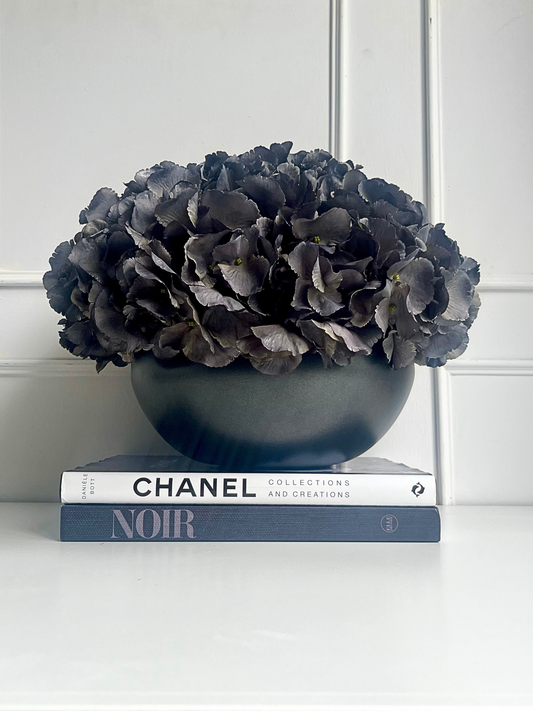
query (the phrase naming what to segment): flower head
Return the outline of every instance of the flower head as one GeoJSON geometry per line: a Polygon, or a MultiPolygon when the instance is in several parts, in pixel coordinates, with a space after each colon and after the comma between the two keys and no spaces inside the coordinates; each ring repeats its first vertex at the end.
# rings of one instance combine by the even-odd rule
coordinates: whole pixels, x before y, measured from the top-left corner
{"type": "Polygon", "coordinates": [[[110,188],[101,188],[80,215],[81,229],[72,241],[61,242],[50,259],[50,268],[43,279],[51,307],[63,316],[59,343],[76,355],[94,359],[99,369],[111,362],[122,366],[147,349],[162,360],[183,358],[212,367],[221,367],[242,356],[260,372],[272,375],[294,371],[308,351],[320,354],[325,366],[343,365],[381,348],[394,369],[414,363],[437,366],[460,355],[466,348],[469,330],[481,305],[475,288],[479,280],[479,265],[472,258],[464,258],[441,224],[429,224],[424,206],[395,185],[379,178],[367,178],[360,165],[336,160],[325,150],[291,152],[291,142],[257,147],[239,156],[220,152],[208,154],[203,163],[181,166],[168,160],[136,173],[120,196],[110,188]]]}

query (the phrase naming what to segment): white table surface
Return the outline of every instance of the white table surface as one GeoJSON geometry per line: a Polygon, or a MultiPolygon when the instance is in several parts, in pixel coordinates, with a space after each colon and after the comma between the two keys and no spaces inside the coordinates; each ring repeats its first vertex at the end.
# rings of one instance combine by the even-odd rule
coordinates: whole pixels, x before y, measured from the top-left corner
{"type": "Polygon", "coordinates": [[[59,506],[51,504],[0,504],[0,710],[8,710],[202,710],[317,709],[533,708],[533,507],[442,507],[443,537],[441,544],[169,543],[58,543],[59,506]]]}

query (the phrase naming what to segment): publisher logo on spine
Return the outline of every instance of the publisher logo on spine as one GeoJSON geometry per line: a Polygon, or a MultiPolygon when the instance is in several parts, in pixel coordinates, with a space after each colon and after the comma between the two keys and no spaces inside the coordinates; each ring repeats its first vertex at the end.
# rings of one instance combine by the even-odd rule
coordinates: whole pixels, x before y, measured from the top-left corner
{"type": "Polygon", "coordinates": [[[419,482],[413,486],[411,490],[413,494],[417,497],[423,494],[425,490],[425,487],[419,482]]]}
{"type": "Polygon", "coordinates": [[[398,521],[396,517],[391,514],[386,514],[381,520],[381,527],[383,531],[387,533],[391,533],[395,531],[398,527],[398,521]]]}

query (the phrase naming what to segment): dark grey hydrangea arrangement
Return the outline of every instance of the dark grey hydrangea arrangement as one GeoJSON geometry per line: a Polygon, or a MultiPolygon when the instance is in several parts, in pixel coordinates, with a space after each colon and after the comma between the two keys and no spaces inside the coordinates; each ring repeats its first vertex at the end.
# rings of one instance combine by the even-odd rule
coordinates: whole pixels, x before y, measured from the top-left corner
{"type": "Polygon", "coordinates": [[[325,367],[348,364],[352,358],[382,348],[394,369],[413,363],[438,367],[465,351],[469,329],[481,304],[474,288],[479,280],[479,266],[473,259],[462,257],[456,243],[446,235],[442,224],[428,225],[425,207],[392,184],[378,178],[368,179],[357,164],[337,161],[325,150],[291,152],[292,142],[257,148],[236,157],[219,152],[208,155],[203,163],[185,167],[166,161],[137,173],[120,197],[110,188],[101,188],[80,215],[81,232],[56,248],[43,282],[52,308],[63,315],[60,344],[77,356],[93,358],[99,371],[109,362],[122,366],[148,350],[157,358],[177,362],[184,359],[212,367],[224,367],[238,357],[246,358],[262,374],[284,374],[296,369],[306,352],[319,352],[325,367]]]}

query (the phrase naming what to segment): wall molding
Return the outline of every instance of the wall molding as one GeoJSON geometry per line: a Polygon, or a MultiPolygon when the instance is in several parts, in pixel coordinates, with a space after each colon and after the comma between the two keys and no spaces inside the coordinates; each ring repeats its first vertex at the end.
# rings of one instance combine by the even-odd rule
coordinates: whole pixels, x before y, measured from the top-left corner
{"type": "MultiPolygon", "coordinates": [[[[441,107],[441,70],[440,51],[439,0],[422,0],[421,6],[422,40],[421,62],[422,70],[424,129],[424,156],[425,198],[429,221],[434,223],[442,221],[444,212],[441,107]]],[[[448,459],[451,453],[448,448],[451,438],[450,410],[447,406],[447,381],[440,368],[433,371],[432,384],[434,469],[437,483],[437,495],[439,503],[448,503],[453,497],[451,480],[447,476],[450,466],[448,459]]]]}
{"type": "MultiPolygon", "coordinates": [[[[481,292],[510,292],[527,293],[533,291],[533,275],[511,275],[493,276],[482,277],[480,284],[475,288],[481,292]]],[[[44,272],[32,271],[0,270],[0,288],[44,288],[42,281],[44,272]]],[[[338,125],[334,132],[336,145],[339,145],[338,125]]],[[[336,150],[331,150],[332,154],[336,154],[336,150]]],[[[338,118],[334,119],[339,123],[338,118]]]]}
{"type": "Polygon", "coordinates": [[[0,269],[0,287],[6,287],[43,288],[42,278],[45,272],[37,271],[10,270],[0,269]]]}
{"type": "Polygon", "coordinates": [[[480,283],[476,288],[481,292],[529,292],[533,291],[533,275],[514,275],[493,276],[482,277],[480,283]]]}
{"type": "Polygon", "coordinates": [[[485,376],[489,375],[504,376],[510,375],[515,376],[520,375],[529,376],[533,375],[533,359],[503,359],[467,360],[459,359],[461,360],[448,362],[444,368],[449,377],[466,376],[485,376]]]}
{"type": "Polygon", "coordinates": [[[0,377],[96,377],[129,377],[130,371],[129,367],[120,368],[110,364],[101,372],[97,374],[94,361],[71,358],[63,359],[22,359],[0,360],[0,377]]]}
{"type": "Polygon", "coordinates": [[[330,45],[329,64],[329,151],[335,158],[339,159],[340,152],[341,118],[341,95],[342,91],[341,82],[341,33],[342,11],[342,0],[330,0],[329,20],[330,24],[329,29],[329,41],[330,45]]]}
{"type": "Polygon", "coordinates": [[[425,121],[426,175],[426,197],[429,219],[435,224],[444,221],[443,160],[442,121],[441,123],[442,112],[440,26],[440,0],[424,0],[422,5],[423,38],[422,47],[423,51],[422,64],[425,105],[424,110],[425,121]]]}
{"type": "Polygon", "coordinates": [[[435,451],[436,473],[438,496],[438,503],[446,505],[454,504],[453,448],[453,430],[450,373],[444,367],[436,368],[433,377],[433,383],[435,434],[435,451]]]}

